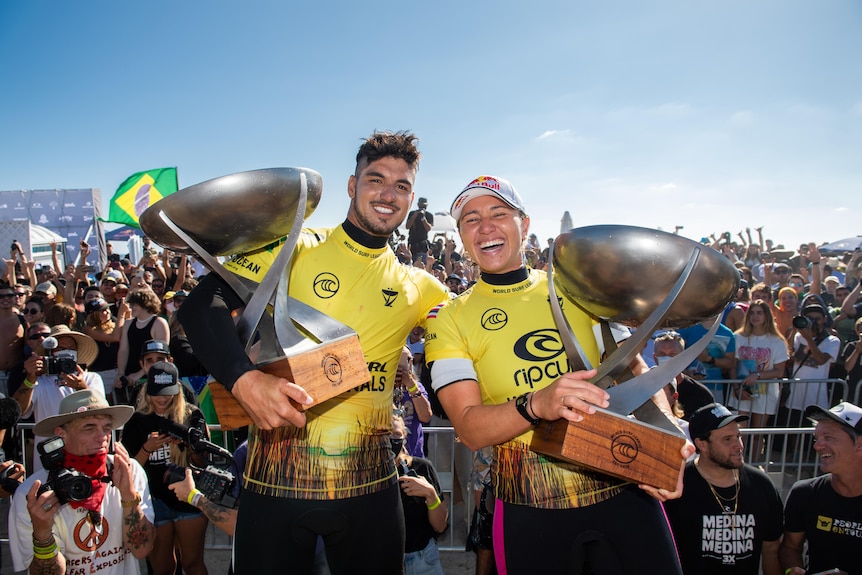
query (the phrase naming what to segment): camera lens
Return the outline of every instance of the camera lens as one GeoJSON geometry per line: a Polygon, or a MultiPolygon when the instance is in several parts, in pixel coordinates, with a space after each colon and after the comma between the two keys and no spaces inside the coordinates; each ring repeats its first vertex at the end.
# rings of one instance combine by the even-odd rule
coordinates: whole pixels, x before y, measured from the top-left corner
{"type": "Polygon", "coordinates": [[[792,319],[792,324],[794,328],[799,329],[805,329],[811,327],[811,322],[808,317],[802,316],[797,316],[792,319]]]}
{"type": "Polygon", "coordinates": [[[92,480],[86,476],[78,476],[73,478],[68,482],[67,489],[67,496],[70,501],[82,501],[88,498],[93,492],[92,480]]]}

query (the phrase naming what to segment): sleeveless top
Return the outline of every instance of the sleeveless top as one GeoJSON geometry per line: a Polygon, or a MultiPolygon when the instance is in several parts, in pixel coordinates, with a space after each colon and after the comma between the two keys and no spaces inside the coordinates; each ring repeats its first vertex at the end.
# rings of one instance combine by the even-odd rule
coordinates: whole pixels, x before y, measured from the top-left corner
{"type": "Polygon", "coordinates": [[[140,369],[140,361],[141,351],[144,343],[151,338],[151,329],[153,324],[158,316],[154,315],[143,328],[137,328],[137,319],[132,321],[127,333],[127,339],[129,348],[128,355],[128,359],[123,374],[128,375],[140,369]]]}

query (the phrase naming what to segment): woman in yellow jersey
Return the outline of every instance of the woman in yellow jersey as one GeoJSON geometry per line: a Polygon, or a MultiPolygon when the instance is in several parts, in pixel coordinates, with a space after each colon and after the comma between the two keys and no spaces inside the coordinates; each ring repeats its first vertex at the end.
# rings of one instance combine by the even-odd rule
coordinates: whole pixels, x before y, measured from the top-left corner
{"type": "MultiPolygon", "coordinates": [[[[642,489],[617,479],[530,451],[533,426],[541,420],[567,419],[577,423],[608,404],[608,393],[587,381],[596,371],[571,372],[549,307],[546,273],[526,268],[523,249],[530,223],[520,196],[508,181],[485,175],[471,182],[456,198],[451,207],[465,249],[482,270],[478,284],[428,317],[425,358],[432,363],[432,383],[462,442],[473,449],[495,445],[491,474],[497,500],[494,518],[494,549],[499,573],[600,573],[605,574],[645,572],[668,574],[681,573],[670,531],[658,500],[680,496],[681,487],[674,493],[647,487],[642,489]]],[[[604,349],[594,329],[598,322],[571,303],[563,301],[563,311],[592,365],[598,364],[604,349]]],[[[636,375],[647,369],[639,356],[629,365],[636,375]]],[[[654,399],[667,411],[666,399],[654,399]]]]}

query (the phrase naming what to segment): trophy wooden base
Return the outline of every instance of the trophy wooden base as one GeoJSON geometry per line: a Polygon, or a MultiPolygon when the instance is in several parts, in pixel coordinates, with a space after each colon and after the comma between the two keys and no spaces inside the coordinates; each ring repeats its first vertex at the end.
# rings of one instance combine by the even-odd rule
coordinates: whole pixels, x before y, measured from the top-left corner
{"type": "Polygon", "coordinates": [[[632,419],[598,407],[595,414],[585,416],[584,421],[573,423],[563,419],[552,422],[541,422],[534,431],[531,449],[536,452],[581,465],[627,481],[675,491],[682,463],[681,449],[686,440],[682,435],[673,434],[655,426],[632,419]]]}
{"type": "MultiPolygon", "coordinates": [[[[349,390],[367,383],[370,379],[366,361],[360,345],[358,336],[353,334],[319,344],[302,352],[259,365],[258,368],[263,372],[290,380],[304,389],[315,400],[312,405],[316,405],[349,390]]],[[[218,382],[210,382],[210,391],[222,430],[231,430],[251,424],[251,419],[236,399],[218,382]]],[[[302,410],[312,406],[301,405],[291,400],[295,408],[302,410]]]]}

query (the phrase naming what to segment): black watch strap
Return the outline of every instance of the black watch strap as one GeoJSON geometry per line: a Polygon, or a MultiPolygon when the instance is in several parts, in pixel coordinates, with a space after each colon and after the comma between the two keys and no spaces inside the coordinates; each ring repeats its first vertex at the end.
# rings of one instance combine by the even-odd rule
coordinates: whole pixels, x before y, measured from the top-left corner
{"type": "Polygon", "coordinates": [[[516,397],[515,402],[516,408],[520,415],[532,425],[538,425],[542,420],[532,417],[530,414],[527,407],[530,393],[526,393],[516,397]]]}

